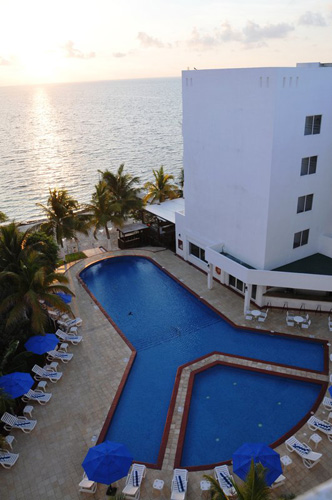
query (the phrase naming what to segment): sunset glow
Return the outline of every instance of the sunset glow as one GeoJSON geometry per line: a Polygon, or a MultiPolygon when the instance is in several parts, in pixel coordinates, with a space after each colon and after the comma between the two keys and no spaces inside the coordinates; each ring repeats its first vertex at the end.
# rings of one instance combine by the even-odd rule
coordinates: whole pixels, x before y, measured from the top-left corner
{"type": "Polygon", "coordinates": [[[115,0],[98,0],[92,4],[79,2],[75,0],[54,2],[13,0],[13,2],[1,2],[2,24],[0,35],[0,85],[98,80],[151,77],[180,76],[182,70],[188,67],[204,68],[293,65],[302,61],[329,61],[332,34],[331,29],[332,15],[330,1],[323,0],[318,3],[310,0],[299,1],[275,0],[271,2],[256,0],[250,3],[243,0],[180,0],[176,1],[156,0],[129,0],[122,4],[115,0]]]}

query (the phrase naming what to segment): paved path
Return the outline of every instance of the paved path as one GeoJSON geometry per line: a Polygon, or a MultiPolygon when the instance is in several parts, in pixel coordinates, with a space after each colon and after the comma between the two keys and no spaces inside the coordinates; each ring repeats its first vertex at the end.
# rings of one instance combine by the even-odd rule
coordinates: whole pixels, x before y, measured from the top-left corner
{"type": "MultiPolygon", "coordinates": [[[[91,257],[72,266],[68,272],[71,287],[76,295],[73,305],[73,312],[84,320],[80,332],[84,338],[84,343],[69,349],[75,356],[69,364],[61,366],[64,378],[57,384],[48,384],[48,390],[54,394],[50,403],[43,407],[35,405],[34,416],[39,421],[31,435],[26,435],[17,430],[12,433],[17,438],[13,450],[21,455],[12,470],[0,469],[0,499],[15,500],[25,499],[44,500],[48,498],[66,500],[94,497],[78,493],[78,484],[82,476],[81,464],[89,447],[93,446],[102,426],[125,369],[130,350],[79,283],[75,275],[87,264],[104,255],[91,257]]],[[[212,290],[207,289],[205,275],[177,257],[172,252],[156,249],[137,252],[150,256],[212,305],[239,325],[254,326],[251,322],[245,322],[243,315],[243,299],[223,286],[216,284],[212,290]]],[[[284,471],[288,481],[275,492],[276,497],[286,493],[301,493],[331,477],[332,444],[324,436],[316,451],[324,453],[324,459],[310,471],[304,467],[300,458],[292,455],[293,463],[284,471]]],[[[141,500],[169,499],[174,453],[180,420],[173,425],[162,471],[149,469],[142,485],[141,500]],[[152,484],[155,478],[164,479],[165,485],[161,493],[153,491],[152,484]]],[[[262,328],[298,334],[295,330],[286,326],[284,313],[272,310],[262,328]]],[[[320,338],[329,338],[326,315],[312,315],[313,330],[308,333],[320,338]]],[[[202,472],[190,472],[189,477],[188,500],[198,500],[201,496],[199,483],[202,479],[202,472]]],[[[307,441],[312,433],[305,425],[297,434],[298,439],[307,441]]],[[[99,485],[94,498],[105,499],[106,485],[99,485]]],[[[316,415],[321,418],[327,417],[328,412],[321,407],[316,415]]],[[[285,445],[276,448],[282,456],[286,453],[285,445]]],[[[112,251],[109,255],[118,255],[120,251],[112,251]]],[[[179,397],[185,397],[185,387],[179,397]]],[[[135,254],[134,250],[120,253],[135,254]]],[[[120,490],[124,483],[122,479],[119,483],[120,490]]]]}

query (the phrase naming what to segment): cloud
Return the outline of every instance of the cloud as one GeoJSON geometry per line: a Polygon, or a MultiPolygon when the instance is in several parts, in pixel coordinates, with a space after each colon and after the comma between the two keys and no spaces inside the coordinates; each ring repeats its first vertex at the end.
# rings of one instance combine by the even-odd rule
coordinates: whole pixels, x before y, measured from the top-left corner
{"type": "Polygon", "coordinates": [[[113,57],[118,58],[122,58],[127,56],[127,54],[126,53],[116,52],[117,53],[113,53],[113,57]]]}
{"type": "Polygon", "coordinates": [[[65,51],[67,59],[68,58],[69,58],[90,59],[95,57],[95,52],[86,53],[86,54],[74,47],[74,42],[70,40],[65,43],[66,44],[62,47],[65,51]]]}
{"type": "Polygon", "coordinates": [[[8,60],[0,56],[0,66],[10,66],[11,64],[12,63],[8,60]]]}
{"type": "Polygon", "coordinates": [[[268,39],[278,39],[286,37],[290,32],[294,30],[294,27],[289,24],[285,23],[271,24],[264,26],[260,26],[256,23],[249,21],[243,30],[244,39],[245,43],[262,42],[268,39]]]}
{"type": "Polygon", "coordinates": [[[142,32],[138,32],[137,38],[140,42],[143,47],[146,48],[153,48],[151,47],[158,48],[171,47],[171,43],[166,45],[158,39],[150,36],[146,33],[142,32]]]}
{"type": "Polygon", "coordinates": [[[326,27],[327,25],[326,19],[320,14],[321,13],[308,11],[300,17],[298,23],[301,25],[321,27],[326,27]]]}
{"type": "Polygon", "coordinates": [[[233,28],[229,22],[224,22],[217,28],[215,28],[213,34],[207,34],[201,35],[195,26],[193,30],[190,38],[187,42],[188,45],[194,48],[203,49],[214,48],[220,46],[225,43],[234,42],[239,42],[250,47],[254,44],[264,45],[268,39],[284,38],[295,28],[291,25],[286,23],[270,24],[262,26],[252,21],[248,21],[246,25],[240,29],[233,28]]]}

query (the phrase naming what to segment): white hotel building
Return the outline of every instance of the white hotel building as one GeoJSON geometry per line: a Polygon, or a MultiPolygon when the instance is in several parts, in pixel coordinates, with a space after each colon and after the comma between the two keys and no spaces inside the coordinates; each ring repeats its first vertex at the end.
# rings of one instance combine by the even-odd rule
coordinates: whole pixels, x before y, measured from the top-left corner
{"type": "Polygon", "coordinates": [[[212,287],[213,277],[228,286],[232,287],[245,296],[244,308],[249,309],[250,298],[259,306],[300,307],[329,311],[332,306],[332,64],[309,63],[290,68],[262,68],[183,71],[183,138],[184,142],[185,210],[176,214],[176,251],[181,257],[208,272],[208,286],[212,287]]]}

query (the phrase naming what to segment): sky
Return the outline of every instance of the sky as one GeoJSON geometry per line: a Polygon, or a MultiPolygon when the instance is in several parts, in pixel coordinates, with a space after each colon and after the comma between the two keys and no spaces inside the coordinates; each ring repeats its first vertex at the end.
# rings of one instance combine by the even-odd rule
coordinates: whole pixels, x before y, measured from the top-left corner
{"type": "Polygon", "coordinates": [[[141,0],[0,0],[1,23],[0,36],[0,86],[159,77],[180,77],[182,70],[195,68],[200,69],[269,66],[294,66],[298,62],[332,62],[332,0],[141,0]]]}

